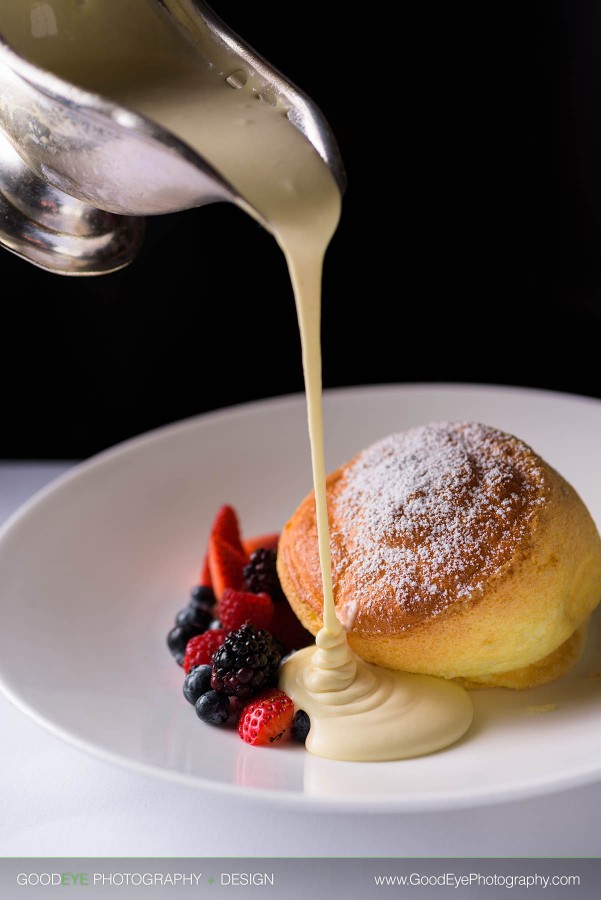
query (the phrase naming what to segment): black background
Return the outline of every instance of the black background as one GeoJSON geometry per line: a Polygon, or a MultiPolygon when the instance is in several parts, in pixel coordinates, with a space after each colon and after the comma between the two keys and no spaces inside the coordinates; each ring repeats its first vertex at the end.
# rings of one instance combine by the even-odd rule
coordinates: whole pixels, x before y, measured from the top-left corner
{"type": "MultiPolygon", "coordinates": [[[[460,381],[529,385],[601,396],[599,343],[601,339],[601,12],[596,2],[541,2],[472,4],[395,4],[395,26],[380,5],[353,14],[343,5],[303,4],[229,4],[215,0],[213,5],[227,23],[318,102],[337,135],[349,177],[342,222],[328,254],[324,284],[323,342],[325,386],[383,382],[460,381]]],[[[82,457],[149,428],[212,408],[303,389],[294,305],[283,258],[271,237],[233,206],[221,204],[150,220],[142,254],[127,270],[102,278],[68,279],[46,273],[0,251],[0,310],[1,456],[5,458],[82,457]]]]}

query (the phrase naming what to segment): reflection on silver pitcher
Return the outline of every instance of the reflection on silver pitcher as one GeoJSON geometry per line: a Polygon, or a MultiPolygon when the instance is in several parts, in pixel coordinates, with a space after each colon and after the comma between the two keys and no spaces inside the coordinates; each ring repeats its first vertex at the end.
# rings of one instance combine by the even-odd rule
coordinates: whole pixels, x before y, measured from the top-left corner
{"type": "Polygon", "coordinates": [[[248,203],[211,162],[165,127],[111,98],[110,80],[151,79],[158,84],[176,63],[180,75],[204,68],[218,74],[232,90],[246,91],[258,101],[277,108],[304,135],[330,167],[341,191],[346,180],[337,145],[326,121],[314,103],[229,30],[203,0],[47,0],[4,0],[0,13],[0,244],[38,266],[58,273],[84,275],[111,272],[131,262],[142,243],[144,216],[177,211],[219,201],[231,201],[260,218],[248,203]]]}

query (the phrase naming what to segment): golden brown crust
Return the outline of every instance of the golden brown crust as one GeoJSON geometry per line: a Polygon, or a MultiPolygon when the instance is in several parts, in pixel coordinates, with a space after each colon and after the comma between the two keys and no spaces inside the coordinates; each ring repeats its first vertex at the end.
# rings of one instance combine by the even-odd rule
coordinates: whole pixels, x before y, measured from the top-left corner
{"type": "MultiPolygon", "coordinates": [[[[348,628],[350,645],[365,659],[391,668],[520,687],[543,683],[551,671],[560,673],[574,661],[574,652],[559,653],[553,664],[530,667],[557,651],[586,620],[601,598],[601,540],[585,505],[564,479],[518,439],[484,426],[446,423],[397,435],[369,448],[327,478],[333,565],[334,594],[338,615],[348,628]],[[404,470],[422,466],[422,475],[404,470]],[[394,505],[400,498],[402,509],[397,516],[394,505]],[[512,678],[508,673],[526,669],[512,678]],[[372,558],[364,560],[366,547],[372,558]]],[[[278,551],[278,569],[284,590],[299,619],[313,634],[321,627],[322,597],[313,494],[308,496],[284,528],[278,551]]],[[[568,649],[579,644],[575,637],[568,649]]]]}

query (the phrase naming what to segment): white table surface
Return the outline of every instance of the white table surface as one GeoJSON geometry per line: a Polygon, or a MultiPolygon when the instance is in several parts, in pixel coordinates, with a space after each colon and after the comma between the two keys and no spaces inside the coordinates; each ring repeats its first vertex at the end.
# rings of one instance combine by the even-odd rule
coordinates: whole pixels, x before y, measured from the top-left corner
{"type": "MultiPolygon", "coordinates": [[[[453,812],[392,815],[340,815],[288,812],[191,788],[110,765],[64,743],[24,716],[0,693],[0,856],[427,856],[601,856],[601,783],[528,801],[453,812]]],[[[0,463],[0,523],[42,486],[69,468],[67,463],[0,463]]]]}

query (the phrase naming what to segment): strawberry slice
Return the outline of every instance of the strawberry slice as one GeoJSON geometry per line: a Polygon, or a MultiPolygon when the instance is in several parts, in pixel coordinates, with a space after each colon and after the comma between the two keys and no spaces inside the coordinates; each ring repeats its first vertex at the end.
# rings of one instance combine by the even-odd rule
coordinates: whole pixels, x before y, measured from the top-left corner
{"type": "Polygon", "coordinates": [[[293,701],[283,692],[277,689],[270,689],[247,703],[241,710],[238,725],[238,734],[245,742],[254,746],[266,746],[286,740],[290,738],[294,715],[294,708],[293,701]]]}
{"type": "Polygon", "coordinates": [[[239,524],[237,514],[231,505],[223,505],[217,513],[212,526],[211,533],[211,537],[218,535],[221,539],[229,544],[241,554],[245,553],[241,538],[239,524]]]}
{"type": "Polygon", "coordinates": [[[244,568],[249,559],[244,552],[235,548],[218,534],[213,534],[209,541],[208,561],[213,589],[218,601],[227,587],[237,590],[245,590],[244,568]]]}
{"type": "Polygon", "coordinates": [[[203,563],[200,574],[199,579],[199,585],[205,587],[212,588],[212,582],[209,565],[208,554],[207,552],[204,557],[203,563]]]}
{"type": "Polygon", "coordinates": [[[249,556],[258,549],[270,549],[277,550],[280,535],[277,533],[269,533],[243,540],[243,546],[245,551],[249,556]]]}
{"type": "MultiPolygon", "coordinates": [[[[242,554],[246,553],[241,540],[239,524],[237,515],[233,507],[226,504],[219,509],[212,524],[209,539],[209,545],[213,535],[217,535],[224,541],[231,545],[238,553],[242,554]]],[[[204,558],[199,577],[199,584],[208,587],[213,587],[209,559],[209,552],[207,551],[204,558]]]]}
{"type": "Polygon", "coordinates": [[[227,633],[236,630],[242,626],[246,621],[250,621],[256,629],[269,629],[273,618],[274,610],[274,605],[270,596],[266,593],[253,593],[226,588],[219,601],[218,614],[223,627],[227,633]]]}

